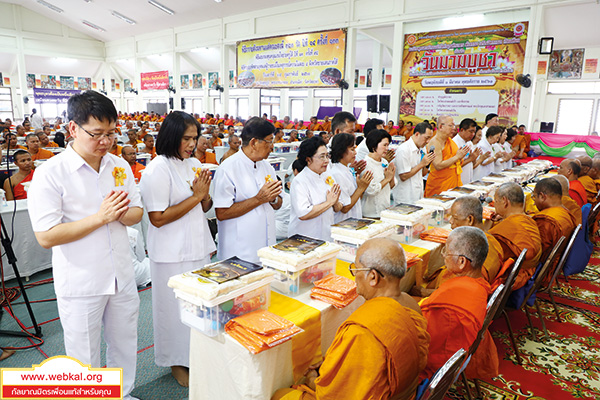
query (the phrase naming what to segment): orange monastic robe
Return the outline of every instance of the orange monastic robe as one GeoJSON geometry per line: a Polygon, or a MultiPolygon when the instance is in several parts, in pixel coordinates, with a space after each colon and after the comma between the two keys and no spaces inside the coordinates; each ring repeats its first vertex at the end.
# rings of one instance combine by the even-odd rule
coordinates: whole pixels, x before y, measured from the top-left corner
{"type": "Polygon", "coordinates": [[[566,196],[562,196],[562,203],[565,208],[572,214],[575,219],[576,225],[578,225],[582,223],[582,211],[580,206],[570,197],[565,195],[566,196]]]}
{"type": "Polygon", "coordinates": [[[586,175],[582,176],[577,179],[580,181],[584,188],[586,192],[587,198],[587,202],[593,204],[596,202],[596,197],[598,193],[598,189],[597,189],[595,181],[590,177],[586,175]]]}
{"type": "Polygon", "coordinates": [[[278,121],[275,121],[273,124],[275,128],[283,129],[284,128],[282,123],[278,121]]]}
{"type": "Polygon", "coordinates": [[[122,146],[118,145],[117,145],[115,149],[112,151],[110,151],[108,152],[116,156],[120,156],[122,151],[122,146]]]}
{"type": "MultiPolygon", "coordinates": [[[[459,161],[447,168],[438,171],[431,164],[431,170],[426,183],[425,192],[425,197],[429,197],[442,192],[462,185],[461,176],[462,171],[460,159],[459,161]]],[[[458,147],[454,141],[449,138],[446,142],[443,150],[442,151],[443,160],[446,160],[456,155],[458,150],[458,147]]]]}
{"type": "Polygon", "coordinates": [[[318,123],[311,123],[308,127],[307,129],[311,131],[322,131],[324,130],[322,125],[317,122],[318,123]]]}
{"type": "Polygon", "coordinates": [[[51,151],[40,148],[36,154],[33,154],[30,152],[32,159],[32,161],[49,159],[50,158],[54,156],[55,155],[51,151]]]}
{"type": "Polygon", "coordinates": [[[139,183],[142,173],[140,172],[146,168],[145,166],[141,164],[136,162],[134,165],[130,165],[131,168],[135,179],[136,184],[137,183],[139,183]]]}
{"type": "MultiPolygon", "coordinates": [[[[575,219],[571,213],[561,205],[560,207],[550,207],[541,211],[532,217],[538,226],[542,242],[542,255],[540,261],[545,262],[545,261],[560,238],[564,236],[568,241],[575,227],[575,219]]],[[[552,268],[543,283],[548,284],[555,268],[552,268]]]]}
{"type": "Polygon", "coordinates": [[[510,258],[516,261],[521,252],[524,248],[528,249],[521,269],[515,281],[513,290],[521,288],[534,273],[539,263],[542,251],[540,232],[534,220],[530,217],[524,214],[515,214],[506,218],[488,231],[493,235],[501,245],[504,253],[504,261],[510,258]]]}
{"type": "Polygon", "coordinates": [[[519,135],[516,135],[515,139],[512,144],[512,150],[517,152],[517,154],[514,158],[526,158],[527,154],[525,153],[526,143],[525,137],[523,135],[517,134],[519,135]]]}
{"type": "Polygon", "coordinates": [[[398,130],[395,128],[390,128],[386,126],[384,129],[385,130],[392,136],[395,136],[400,134],[398,130]]]}
{"type": "Polygon", "coordinates": [[[285,129],[295,129],[295,124],[292,122],[288,123],[284,128],[285,129]]]}
{"type": "Polygon", "coordinates": [[[327,132],[331,132],[331,121],[327,121],[322,124],[322,130],[327,132]]]}
{"type": "Polygon", "coordinates": [[[214,164],[218,165],[218,163],[216,159],[216,155],[213,153],[209,152],[205,152],[204,156],[202,158],[198,158],[200,162],[204,164],[205,163],[214,164]]]}
{"type": "Polygon", "coordinates": [[[49,148],[55,148],[59,147],[58,144],[52,141],[50,141],[47,146],[44,147],[49,148]]]}
{"type": "Polygon", "coordinates": [[[572,199],[576,201],[579,206],[582,207],[587,203],[587,194],[585,189],[582,183],[579,180],[569,181],[569,195],[572,199]]]}
{"type": "MultiPolygon", "coordinates": [[[[491,288],[488,282],[482,277],[477,279],[465,276],[459,276],[445,282],[430,296],[421,303],[421,308],[423,315],[427,320],[427,330],[431,337],[427,366],[421,377],[430,377],[460,348],[467,350],[475,340],[485,318],[487,301],[491,288]]],[[[496,347],[488,330],[466,369],[467,378],[474,379],[489,379],[498,375],[499,361],[496,347]]]]}
{"type": "Polygon", "coordinates": [[[224,121],[224,125],[227,126],[233,126],[235,122],[233,119],[228,119],[224,121]]]}
{"type": "Polygon", "coordinates": [[[320,376],[315,380],[316,392],[303,385],[292,389],[284,389],[275,394],[272,400],[331,400],[350,399],[355,400],[378,399],[412,399],[419,381],[419,374],[426,365],[429,343],[429,338],[425,319],[418,313],[401,305],[396,300],[386,297],[376,297],[366,302],[360,307],[340,326],[319,370],[320,376]]]}
{"type": "Polygon", "coordinates": [[[216,120],[214,118],[210,118],[205,121],[205,124],[211,125],[215,125],[216,124],[216,120]]]}

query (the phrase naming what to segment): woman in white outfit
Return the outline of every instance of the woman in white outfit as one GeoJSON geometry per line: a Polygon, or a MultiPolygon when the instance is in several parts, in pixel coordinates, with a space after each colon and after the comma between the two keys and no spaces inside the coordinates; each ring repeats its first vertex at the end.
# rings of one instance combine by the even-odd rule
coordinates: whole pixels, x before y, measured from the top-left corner
{"type": "Polygon", "coordinates": [[[365,159],[367,164],[361,175],[365,175],[370,170],[373,177],[362,198],[362,204],[363,216],[371,218],[379,218],[381,211],[391,206],[391,190],[395,185],[395,163],[388,163],[384,156],[387,154],[391,140],[391,136],[385,130],[376,130],[371,132],[365,140],[369,153],[365,159]]]}
{"type": "Polygon", "coordinates": [[[362,218],[362,207],[360,199],[372,180],[373,178],[373,173],[369,171],[361,176],[357,176],[355,169],[350,167],[355,161],[356,154],[355,135],[344,133],[340,133],[333,137],[331,144],[331,159],[330,172],[335,182],[339,184],[341,191],[339,199],[343,206],[341,210],[335,213],[334,218],[334,224],[349,218],[362,218]]]}
{"type": "Polygon", "coordinates": [[[497,143],[500,137],[503,128],[499,126],[492,126],[486,130],[485,135],[481,140],[478,145],[478,146],[484,154],[489,154],[485,160],[482,163],[479,168],[481,168],[481,172],[480,179],[487,176],[494,171],[494,165],[496,161],[501,157],[501,153],[494,150],[493,145],[497,143]]]}
{"type": "Polygon", "coordinates": [[[212,239],[205,214],[212,207],[212,200],[209,194],[211,180],[209,170],[201,170],[202,165],[196,158],[192,157],[200,131],[200,125],[191,115],[178,111],[174,111],[166,117],[159,132],[156,143],[157,155],[146,168],[140,186],[144,205],[148,213],[151,224],[148,231],[148,249],[151,268],[155,363],[159,366],[170,366],[174,377],[180,385],[187,387],[189,382],[189,358],[190,328],[182,324],[179,318],[179,310],[177,301],[171,289],[167,287],[168,277],[202,267],[210,261],[210,255],[217,249],[212,239]]]}
{"type": "Polygon", "coordinates": [[[329,163],[329,155],[324,141],[320,137],[316,136],[302,142],[299,149],[298,160],[302,169],[292,182],[290,192],[291,204],[290,223],[288,229],[289,236],[299,234],[316,239],[331,241],[331,226],[334,222],[334,213],[342,210],[342,205],[339,201],[340,193],[340,186],[334,180],[327,170],[329,163]]]}

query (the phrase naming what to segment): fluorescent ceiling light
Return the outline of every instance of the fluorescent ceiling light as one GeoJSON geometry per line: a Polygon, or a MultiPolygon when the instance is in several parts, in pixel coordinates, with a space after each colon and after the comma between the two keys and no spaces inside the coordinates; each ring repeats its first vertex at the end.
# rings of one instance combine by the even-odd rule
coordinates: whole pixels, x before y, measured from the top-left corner
{"type": "Polygon", "coordinates": [[[106,32],[106,30],[105,29],[94,24],[85,20],[83,20],[82,23],[87,26],[102,32],[106,32]]]}
{"type": "Polygon", "coordinates": [[[77,59],[62,57],[54,57],[53,59],[58,62],[61,63],[76,63],[77,61],[77,59]]]}
{"type": "Polygon", "coordinates": [[[136,24],[136,21],[121,14],[115,11],[112,11],[111,14],[116,17],[132,25],[136,24]]]}
{"type": "Polygon", "coordinates": [[[224,0],[214,0],[215,2],[220,3],[224,0]]]}
{"type": "Polygon", "coordinates": [[[174,15],[174,11],[173,11],[160,3],[154,0],[148,0],[148,4],[149,3],[162,11],[170,15],[174,15]]]}
{"type": "Polygon", "coordinates": [[[64,10],[54,5],[43,0],[37,0],[38,3],[54,11],[59,13],[63,13],[64,11],[64,10]]]}

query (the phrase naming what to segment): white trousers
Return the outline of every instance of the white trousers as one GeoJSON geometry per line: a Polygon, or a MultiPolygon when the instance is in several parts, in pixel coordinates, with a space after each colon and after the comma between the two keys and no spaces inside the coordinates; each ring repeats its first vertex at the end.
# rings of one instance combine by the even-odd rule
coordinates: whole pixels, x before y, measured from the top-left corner
{"type": "Polygon", "coordinates": [[[208,255],[205,259],[196,261],[172,263],[160,263],[150,260],[152,283],[152,301],[154,336],[155,365],[166,367],[179,366],[189,367],[190,341],[190,328],[181,322],[180,317],[179,305],[172,288],[167,287],[169,277],[200,268],[211,261],[208,255]]]}
{"type": "Polygon", "coordinates": [[[101,330],[104,325],[104,338],[107,344],[107,368],[123,368],[123,396],[128,395],[134,387],[137,357],[137,327],[140,302],[135,281],[131,280],[122,288],[117,288],[115,294],[83,297],[65,297],[57,296],[57,302],[60,320],[64,331],[64,341],[67,355],[76,358],[84,364],[89,364],[94,368],[101,368],[101,330]]]}

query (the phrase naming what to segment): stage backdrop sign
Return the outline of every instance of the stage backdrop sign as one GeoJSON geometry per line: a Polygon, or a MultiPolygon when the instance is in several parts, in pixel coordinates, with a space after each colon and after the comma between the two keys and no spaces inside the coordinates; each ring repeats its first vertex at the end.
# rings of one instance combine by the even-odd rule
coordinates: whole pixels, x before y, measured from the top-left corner
{"type": "Polygon", "coordinates": [[[516,81],[517,75],[523,73],[528,23],[520,22],[447,31],[427,32],[405,35],[402,77],[400,117],[406,121],[418,122],[442,115],[452,116],[456,124],[465,118],[472,118],[483,124],[486,115],[490,113],[499,114],[502,124],[517,123],[521,87],[516,81]]]}
{"type": "Polygon", "coordinates": [[[271,88],[319,87],[329,87],[336,86],[338,81],[344,77],[345,67],[346,41],[346,29],[334,30],[274,37],[237,42],[237,67],[238,87],[271,88]]]}
{"type": "Polygon", "coordinates": [[[141,73],[141,90],[163,90],[168,88],[169,84],[169,80],[168,71],[164,70],[166,71],[161,71],[145,73],[141,73]]]}

